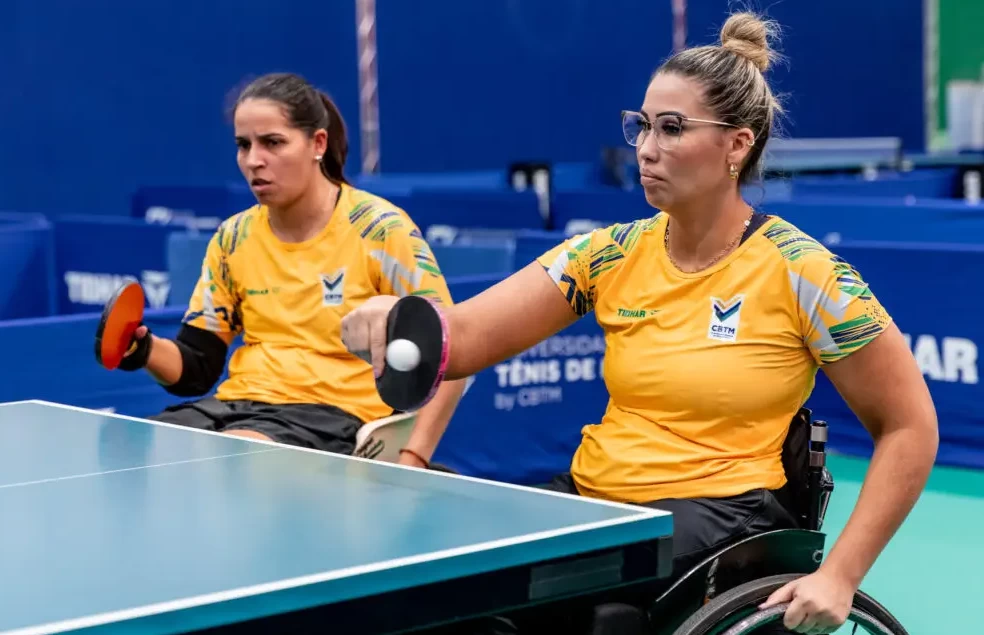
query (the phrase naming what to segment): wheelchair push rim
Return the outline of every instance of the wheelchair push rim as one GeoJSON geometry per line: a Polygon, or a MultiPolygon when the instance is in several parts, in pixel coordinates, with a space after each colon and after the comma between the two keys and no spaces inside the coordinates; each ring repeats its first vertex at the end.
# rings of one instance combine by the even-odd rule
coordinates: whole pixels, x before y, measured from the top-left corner
{"type": "MultiPolygon", "coordinates": [[[[763,626],[780,623],[789,604],[780,604],[765,610],[754,612],[743,617],[735,616],[737,622],[729,620],[725,623],[716,625],[707,635],[753,635],[763,626]]],[[[847,622],[831,633],[835,634],[845,632],[856,634],[860,626],[867,635],[897,635],[881,622],[866,612],[852,606],[847,622]]]]}
{"type": "MultiPolygon", "coordinates": [[[[674,631],[672,635],[750,635],[781,632],[781,623],[789,603],[759,611],[758,606],[777,589],[794,580],[803,576],[803,574],[782,574],[751,581],[723,592],[703,606],[674,631]]],[[[859,590],[855,595],[847,622],[833,632],[839,634],[843,633],[877,635],[908,635],[907,631],[887,609],[865,593],[859,590]]]]}

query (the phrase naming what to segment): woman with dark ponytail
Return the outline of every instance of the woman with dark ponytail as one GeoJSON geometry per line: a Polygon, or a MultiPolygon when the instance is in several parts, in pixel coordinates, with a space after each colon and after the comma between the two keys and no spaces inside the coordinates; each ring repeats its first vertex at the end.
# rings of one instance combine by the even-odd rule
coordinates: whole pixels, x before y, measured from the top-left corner
{"type": "MultiPolygon", "coordinates": [[[[377,395],[372,367],[346,350],[340,338],[342,317],[375,295],[419,295],[450,306],[450,293],[427,243],[407,213],[385,200],[352,187],[343,174],[349,146],[344,122],[332,99],[295,74],[271,74],[256,79],[239,94],[233,112],[238,165],[259,204],[226,219],[210,241],[201,274],[176,340],[161,339],[141,327],[136,334],[140,362],[120,365],[125,370],[144,368],[173,395],[201,397],[210,391],[224,371],[228,347],[240,333],[245,343],[229,359],[229,376],[212,396],[169,408],[155,419],[183,425],[341,453],[353,452],[356,432],[363,423],[393,414],[377,395]]],[[[463,392],[463,382],[450,382],[420,413],[412,436],[400,457],[403,464],[426,466],[463,392]]]]}

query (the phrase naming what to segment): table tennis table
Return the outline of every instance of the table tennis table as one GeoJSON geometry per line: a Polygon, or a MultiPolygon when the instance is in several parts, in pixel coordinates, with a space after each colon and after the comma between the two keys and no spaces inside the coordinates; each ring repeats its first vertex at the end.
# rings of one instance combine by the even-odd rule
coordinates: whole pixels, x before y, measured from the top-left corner
{"type": "Polygon", "coordinates": [[[672,515],[652,509],[580,498],[536,489],[263,442],[42,401],[0,403],[0,631],[1,635],[56,633],[138,633],[239,632],[250,627],[262,632],[290,632],[315,622],[323,632],[389,633],[434,626],[545,602],[566,601],[670,575],[672,515]]]}

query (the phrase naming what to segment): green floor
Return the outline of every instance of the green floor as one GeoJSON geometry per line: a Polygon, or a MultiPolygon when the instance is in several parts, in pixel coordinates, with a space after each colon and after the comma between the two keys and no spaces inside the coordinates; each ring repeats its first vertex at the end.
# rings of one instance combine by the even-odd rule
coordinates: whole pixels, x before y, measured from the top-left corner
{"type": "MultiPolygon", "coordinates": [[[[982,634],[984,628],[984,555],[984,472],[943,468],[936,468],[923,495],[906,521],[870,572],[861,587],[895,614],[912,635],[982,634]]],[[[828,534],[828,550],[845,524],[857,499],[868,461],[838,456],[829,456],[828,466],[835,479],[836,487],[826,518],[824,529],[828,534]]],[[[838,632],[848,633],[851,629],[845,628],[838,632]]]]}

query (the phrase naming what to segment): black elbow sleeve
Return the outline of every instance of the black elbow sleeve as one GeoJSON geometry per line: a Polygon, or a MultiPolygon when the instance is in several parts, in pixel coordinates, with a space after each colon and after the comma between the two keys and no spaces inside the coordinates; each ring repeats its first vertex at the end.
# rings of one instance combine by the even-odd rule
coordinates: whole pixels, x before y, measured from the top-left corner
{"type": "Polygon", "coordinates": [[[182,357],[182,375],[177,382],[166,387],[167,392],[181,397],[195,397],[204,395],[212,389],[222,374],[225,365],[228,346],[218,335],[203,329],[183,324],[175,340],[182,357]]]}

